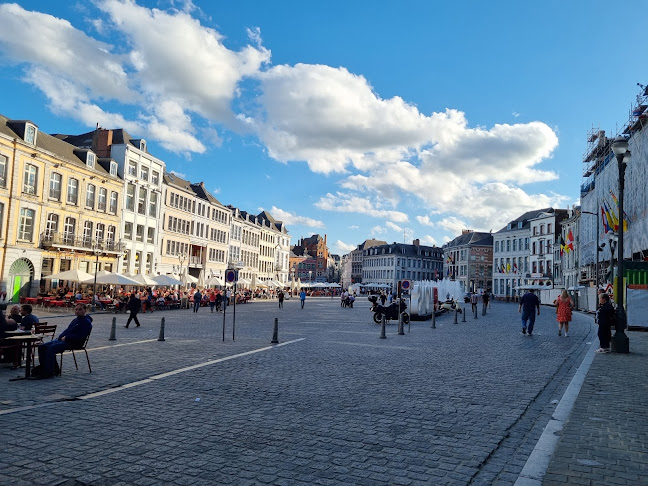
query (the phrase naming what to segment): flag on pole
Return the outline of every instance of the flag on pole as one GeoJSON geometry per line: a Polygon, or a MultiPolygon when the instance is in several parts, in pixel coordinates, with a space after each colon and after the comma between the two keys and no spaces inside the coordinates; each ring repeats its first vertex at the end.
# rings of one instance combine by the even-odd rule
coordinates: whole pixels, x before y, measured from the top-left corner
{"type": "Polygon", "coordinates": [[[567,237],[567,243],[566,248],[569,250],[573,251],[574,249],[573,242],[574,244],[574,237],[573,233],[571,229],[570,228],[567,237]]]}
{"type": "Polygon", "coordinates": [[[511,269],[511,267],[510,263],[507,262],[506,271],[507,274],[510,273],[511,269]]]}
{"type": "Polygon", "coordinates": [[[601,211],[601,216],[604,229],[606,234],[611,231],[612,231],[612,229],[609,224],[607,217],[606,218],[606,213],[603,206],[600,207],[601,211]]]}
{"type": "MultiPolygon", "coordinates": [[[[628,218],[627,214],[624,209],[623,222],[623,227],[624,231],[627,231],[627,222],[628,218]]],[[[618,200],[612,190],[609,190],[610,193],[613,200],[617,207],[617,211],[619,208],[619,204],[618,200]]]]}
{"type": "Polygon", "coordinates": [[[561,233],[560,240],[560,256],[562,257],[565,250],[565,241],[561,233]]]}
{"type": "Polygon", "coordinates": [[[518,269],[517,263],[515,262],[514,261],[513,268],[513,272],[516,273],[517,273],[518,269]]]}

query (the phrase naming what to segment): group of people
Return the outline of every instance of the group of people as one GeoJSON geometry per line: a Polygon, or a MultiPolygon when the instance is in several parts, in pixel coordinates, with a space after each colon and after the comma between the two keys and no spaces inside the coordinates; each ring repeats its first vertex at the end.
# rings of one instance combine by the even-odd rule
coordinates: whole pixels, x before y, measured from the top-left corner
{"type": "MultiPolygon", "coordinates": [[[[355,292],[349,292],[348,290],[344,290],[341,294],[341,307],[353,308],[353,305],[356,298],[355,292]]],[[[380,299],[383,301],[387,299],[384,293],[381,293],[380,299]]]]}
{"type": "MultiPolygon", "coordinates": [[[[610,295],[601,289],[598,291],[598,304],[596,314],[596,322],[598,325],[598,335],[600,346],[596,351],[598,353],[610,353],[611,330],[615,322],[615,310],[611,302],[610,295]]],[[[534,290],[535,289],[531,289],[521,297],[518,311],[522,314],[522,334],[533,335],[535,320],[536,315],[540,315],[540,301],[534,290]]],[[[569,325],[572,319],[572,311],[574,307],[574,303],[567,290],[563,290],[560,295],[553,303],[556,310],[556,319],[558,323],[558,336],[569,337],[569,325]]]]}

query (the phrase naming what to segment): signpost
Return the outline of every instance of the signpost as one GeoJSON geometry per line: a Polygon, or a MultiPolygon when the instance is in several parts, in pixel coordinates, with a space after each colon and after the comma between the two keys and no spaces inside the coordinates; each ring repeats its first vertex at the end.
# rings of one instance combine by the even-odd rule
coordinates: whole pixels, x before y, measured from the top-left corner
{"type": "Polygon", "coordinates": [[[223,343],[225,340],[225,330],[226,310],[229,303],[227,301],[227,282],[232,284],[236,281],[237,273],[234,269],[227,269],[225,273],[225,278],[226,282],[225,289],[225,293],[223,297],[223,320],[222,337],[223,343]]]}

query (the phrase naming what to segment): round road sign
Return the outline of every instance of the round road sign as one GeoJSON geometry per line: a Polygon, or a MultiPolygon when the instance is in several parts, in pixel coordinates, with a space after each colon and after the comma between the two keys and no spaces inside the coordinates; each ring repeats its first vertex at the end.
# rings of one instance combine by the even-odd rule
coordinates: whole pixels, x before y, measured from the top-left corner
{"type": "Polygon", "coordinates": [[[235,281],[236,279],[236,272],[233,270],[227,270],[225,275],[226,279],[227,282],[231,283],[235,281]]]}
{"type": "Polygon", "coordinates": [[[411,286],[411,282],[408,280],[403,280],[401,284],[401,288],[404,290],[409,290],[410,286],[411,286]]]}

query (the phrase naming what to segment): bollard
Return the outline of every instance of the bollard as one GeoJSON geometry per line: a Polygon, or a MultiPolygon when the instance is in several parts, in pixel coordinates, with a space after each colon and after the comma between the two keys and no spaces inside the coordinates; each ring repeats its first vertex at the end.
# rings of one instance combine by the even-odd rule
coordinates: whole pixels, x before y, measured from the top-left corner
{"type": "Polygon", "coordinates": [[[274,321],[273,337],[272,338],[271,344],[277,344],[279,343],[278,336],[278,318],[275,318],[274,321]]]}
{"type": "Polygon", "coordinates": [[[382,339],[386,339],[386,319],[384,314],[382,315],[381,324],[381,333],[380,338],[382,339]]]}
{"type": "Polygon", "coordinates": [[[462,307],[462,322],[466,323],[466,311],[465,307],[462,307]]]}
{"type": "Polygon", "coordinates": [[[458,307],[455,307],[454,318],[454,324],[457,324],[458,323],[457,308],[458,307]]]}
{"type": "Polygon", "coordinates": [[[159,334],[158,341],[165,341],[164,333],[165,323],[165,319],[163,316],[161,319],[160,333],[159,334]]]}
{"type": "Polygon", "coordinates": [[[109,340],[112,341],[116,340],[116,317],[113,317],[112,320],[111,332],[110,335],[109,340]]]}
{"type": "Polygon", "coordinates": [[[432,323],[431,327],[432,329],[436,329],[436,313],[435,309],[433,309],[432,316],[432,323]]]}
{"type": "Polygon", "coordinates": [[[403,313],[399,314],[398,331],[398,335],[405,335],[404,330],[404,324],[402,318],[402,314],[403,313]]]}

